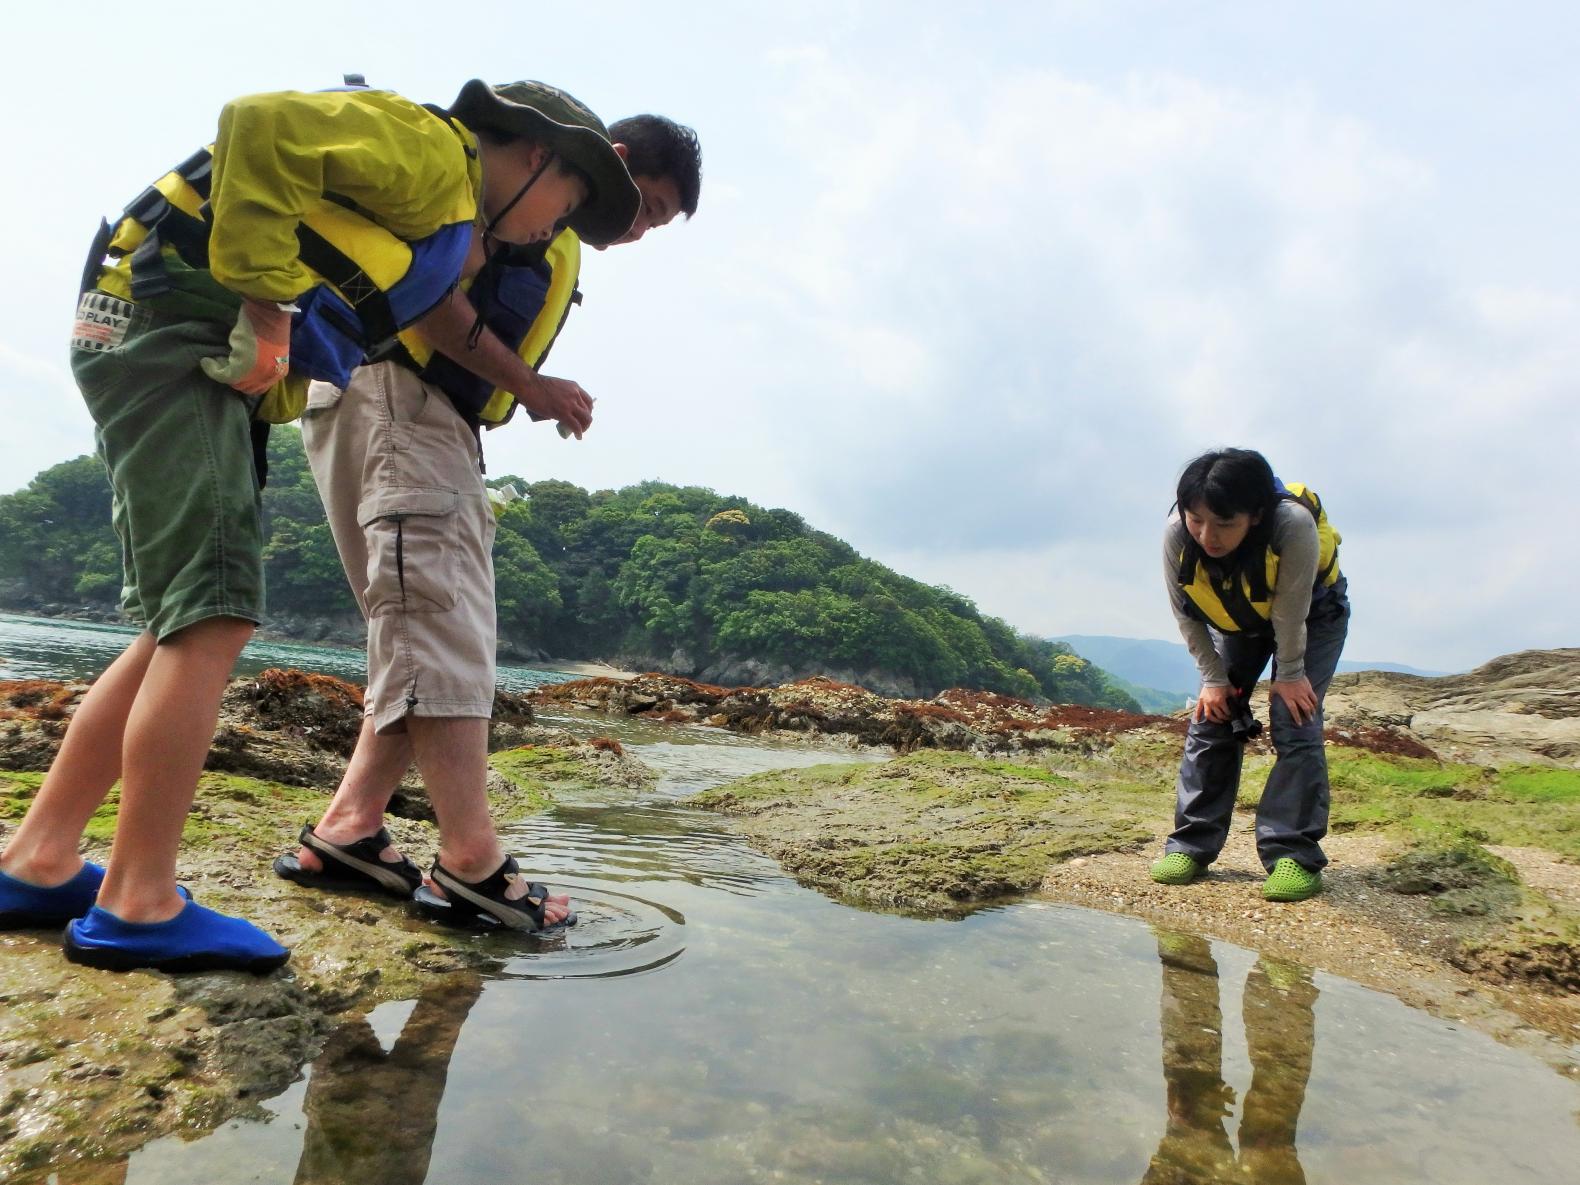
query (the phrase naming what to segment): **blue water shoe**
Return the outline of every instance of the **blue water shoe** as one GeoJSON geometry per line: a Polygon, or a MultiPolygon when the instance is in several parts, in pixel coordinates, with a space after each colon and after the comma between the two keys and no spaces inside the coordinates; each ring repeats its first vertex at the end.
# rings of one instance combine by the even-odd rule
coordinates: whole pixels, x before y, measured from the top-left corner
{"type": "Polygon", "coordinates": [[[97,864],[85,861],[82,868],[70,879],[59,885],[47,888],[28,883],[0,871],[0,929],[41,928],[56,928],[85,914],[93,905],[106,871],[97,864]]]}
{"type": "Polygon", "coordinates": [[[68,961],[109,970],[147,969],[171,972],[222,970],[242,970],[261,975],[277,969],[287,961],[290,952],[257,927],[241,918],[229,917],[188,900],[181,912],[164,923],[129,923],[96,906],[66,927],[63,946],[68,961]]]}

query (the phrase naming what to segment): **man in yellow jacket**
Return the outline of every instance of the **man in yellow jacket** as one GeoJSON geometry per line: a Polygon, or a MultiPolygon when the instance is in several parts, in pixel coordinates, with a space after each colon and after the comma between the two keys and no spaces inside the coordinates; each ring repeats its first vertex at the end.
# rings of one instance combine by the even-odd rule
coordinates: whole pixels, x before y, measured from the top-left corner
{"type": "MultiPolygon", "coordinates": [[[[426,312],[455,286],[477,220],[500,242],[527,243],[550,236],[564,219],[602,242],[626,233],[639,200],[597,117],[565,93],[535,86],[528,101],[506,107],[483,133],[386,91],[283,92],[238,99],[223,110],[215,143],[160,178],[94,244],[73,335],[73,370],[96,425],[98,448],[109,472],[125,565],[124,609],[145,628],[86,694],[31,808],[0,856],[0,926],[62,926],[68,959],[105,968],[273,970],[289,953],[255,925],[197,905],[176,886],[177,849],[232,665],[262,615],[261,527],[253,439],[259,403],[278,394],[288,377],[344,381],[377,342],[426,312]],[[77,850],[86,822],[118,778],[123,788],[115,838],[107,869],[82,861],[77,850]]],[[[591,405],[567,391],[550,414],[585,427],[591,405]]]]}

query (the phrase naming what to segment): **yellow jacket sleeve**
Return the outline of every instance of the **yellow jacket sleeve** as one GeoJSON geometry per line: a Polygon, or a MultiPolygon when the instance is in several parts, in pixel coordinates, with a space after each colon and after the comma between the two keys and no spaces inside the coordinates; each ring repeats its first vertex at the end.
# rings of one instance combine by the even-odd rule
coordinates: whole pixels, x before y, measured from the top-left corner
{"type": "Polygon", "coordinates": [[[421,239],[444,226],[474,219],[479,185],[475,142],[464,140],[451,125],[420,106],[388,91],[357,90],[341,92],[281,92],[242,97],[223,108],[216,142],[210,203],[213,219],[209,248],[210,270],[220,283],[244,296],[277,301],[293,300],[313,284],[312,276],[298,259],[296,225],[309,206],[328,192],[351,199],[367,215],[404,240],[421,239]]]}

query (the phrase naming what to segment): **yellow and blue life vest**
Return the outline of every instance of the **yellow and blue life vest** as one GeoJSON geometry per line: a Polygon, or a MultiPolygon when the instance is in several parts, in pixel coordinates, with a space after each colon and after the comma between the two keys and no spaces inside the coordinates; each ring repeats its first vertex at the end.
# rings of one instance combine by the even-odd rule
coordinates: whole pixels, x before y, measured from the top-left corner
{"type": "MultiPolygon", "coordinates": [[[[256,416],[271,422],[287,422],[301,414],[308,379],[320,379],[343,387],[368,354],[440,303],[457,282],[470,243],[471,221],[452,222],[420,240],[406,241],[391,233],[347,199],[328,193],[305,210],[296,229],[301,261],[319,281],[297,298],[292,321],[289,377],[265,396],[256,416]]],[[[84,283],[153,307],[195,273],[203,277],[210,292],[222,291],[207,275],[212,154],[206,147],[163,176],[128,206],[113,230],[106,223],[91,255],[84,283]]]]}
{"type": "MultiPolygon", "coordinates": [[[[582,301],[579,289],[580,240],[574,232],[565,228],[544,248],[506,247],[494,253],[471,280],[462,283],[484,324],[534,370],[542,365],[563,326],[572,306],[582,301]]],[[[413,330],[398,335],[405,354],[397,359],[446,392],[463,416],[493,427],[504,423],[513,415],[518,402],[513,394],[468,371],[464,366],[436,350],[413,330]]]]}
{"type": "MultiPolygon", "coordinates": [[[[1271,620],[1272,591],[1276,586],[1279,558],[1270,541],[1262,546],[1260,558],[1254,554],[1225,569],[1211,563],[1193,539],[1187,537],[1179,559],[1177,579],[1191,613],[1223,632],[1265,632],[1271,620]]],[[[1339,579],[1338,552],[1341,536],[1328,519],[1317,493],[1301,483],[1282,484],[1282,498],[1298,503],[1314,516],[1319,542],[1318,569],[1313,591],[1334,585],[1339,579]]]]}

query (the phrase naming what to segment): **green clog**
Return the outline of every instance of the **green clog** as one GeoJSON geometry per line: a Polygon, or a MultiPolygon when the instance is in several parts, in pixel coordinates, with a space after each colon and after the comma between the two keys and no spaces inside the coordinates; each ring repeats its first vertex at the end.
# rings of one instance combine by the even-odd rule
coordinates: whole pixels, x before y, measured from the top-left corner
{"type": "Polygon", "coordinates": [[[1152,864],[1150,868],[1151,879],[1158,883],[1168,885],[1186,885],[1198,878],[1205,870],[1205,866],[1183,852],[1174,852],[1166,855],[1152,864]]]}
{"type": "Polygon", "coordinates": [[[1305,900],[1322,891],[1322,878],[1320,873],[1307,870],[1291,857],[1284,857],[1277,860],[1263,887],[1263,897],[1269,901],[1291,902],[1305,900]]]}

